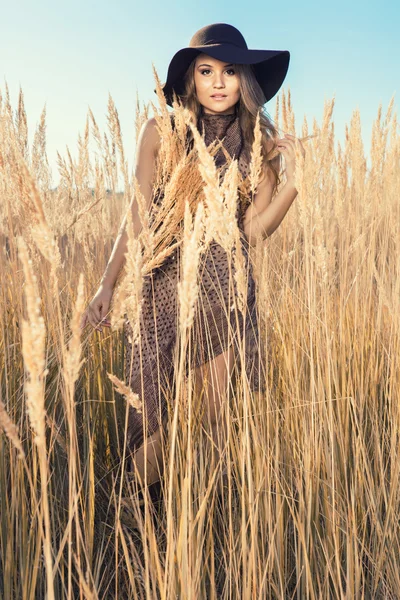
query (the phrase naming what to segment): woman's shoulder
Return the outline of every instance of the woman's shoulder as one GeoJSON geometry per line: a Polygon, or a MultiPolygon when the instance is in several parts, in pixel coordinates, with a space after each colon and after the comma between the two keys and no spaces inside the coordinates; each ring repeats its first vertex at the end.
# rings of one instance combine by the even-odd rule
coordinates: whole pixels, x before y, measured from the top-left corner
{"type": "MultiPolygon", "coordinates": [[[[162,119],[164,118],[161,114],[156,117],[150,117],[144,120],[139,131],[138,143],[139,147],[145,148],[147,153],[150,150],[157,154],[160,149],[161,144],[160,121],[161,119],[161,131],[162,129],[162,119]]],[[[175,129],[175,112],[172,110],[167,113],[173,129],[175,129]]]]}
{"type": "MultiPolygon", "coordinates": [[[[155,117],[151,117],[144,121],[142,128],[144,135],[150,136],[155,138],[159,137],[159,131],[158,122],[163,119],[163,115],[159,115],[157,120],[155,117]]],[[[175,111],[172,110],[167,113],[173,127],[174,127],[175,123],[175,111]]]]}
{"type": "Polygon", "coordinates": [[[161,140],[157,121],[155,117],[150,117],[143,122],[140,130],[138,142],[140,146],[144,146],[148,149],[150,148],[156,153],[159,148],[161,140]]]}

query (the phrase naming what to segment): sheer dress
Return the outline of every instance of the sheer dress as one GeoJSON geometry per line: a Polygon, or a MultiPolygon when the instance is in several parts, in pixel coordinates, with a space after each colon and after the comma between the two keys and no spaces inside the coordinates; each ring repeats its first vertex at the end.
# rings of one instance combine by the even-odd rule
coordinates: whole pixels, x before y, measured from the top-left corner
{"type": "MultiPolygon", "coordinates": [[[[174,377],[173,358],[178,332],[178,316],[179,308],[177,286],[179,270],[180,246],[165,261],[162,266],[155,269],[144,279],[142,313],[140,323],[140,341],[136,344],[131,343],[132,330],[127,318],[124,325],[125,359],[125,380],[131,389],[138,394],[142,402],[142,413],[129,407],[127,445],[132,453],[144,443],[143,418],[147,420],[147,436],[151,435],[164,423],[168,413],[166,394],[174,390],[174,377]]],[[[196,305],[194,326],[191,332],[192,352],[192,368],[208,362],[244,338],[245,356],[245,369],[251,391],[265,391],[265,379],[264,366],[260,355],[256,295],[248,242],[243,230],[244,207],[238,202],[236,217],[241,234],[242,247],[245,258],[247,279],[247,304],[245,321],[241,312],[232,310],[234,289],[232,289],[233,269],[230,277],[226,251],[214,240],[202,258],[199,270],[199,298],[196,305]],[[228,318],[229,314],[230,334],[228,338],[228,318]]],[[[238,159],[238,167],[243,177],[247,177],[249,170],[249,161],[246,157],[237,113],[227,115],[203,113],[198,121],[198,129],[203,135],[207,146],[217,137],[223,140],[224,147],[232,157],[238,159]]],[[[226,161],[222,149],[214,157],[216,166],[222,166],[226,161]]]]}

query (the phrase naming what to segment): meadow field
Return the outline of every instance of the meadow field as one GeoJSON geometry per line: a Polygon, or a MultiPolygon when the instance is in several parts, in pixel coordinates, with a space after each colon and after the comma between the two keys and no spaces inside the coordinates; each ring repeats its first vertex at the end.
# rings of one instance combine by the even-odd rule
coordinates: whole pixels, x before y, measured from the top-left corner
{"type": "MultiPolygon", "coordinates": [[[[140,279],[150,264],[157,245],[144,215],[141,239],[129,238],[127,268],[119,280],[109,329],[78,328],[81,315],[97,288],[130,201],[138,190],[127,166],[117,108],[109,97],[107,132],[100,131],[90,110],[75,161],[69,152],[58,156],[59,186],[52,188],[46,148],[46,115],[44,110],[31,147],[28,143],[28,122],[22,90],[14,109],[6,86],[0,93],[0,375],[0,596],[1,600],[129,598],[163,599],[400,599],[398,559],[400,552],[400,139],[393,99],[385,113],[379,105],[372,131],[370,168],[365,158],[359,112],[354,110],[343,147],[335,140],[334,99],[325,102],[322,121],[297,123],[289,92],[279,94],[272,117],[282,132],[305,138],[306,157],[295,170],[298,195],[278,230],[252,249],[267,390],[264,394],[250,393],[244,376],[238,376],[228,413],[229,432],[224,456],[228,477],[213,460],[211,441],[195,420],[198,401],[184,373],[188,338],[196,295],[196,264],[202,233],[212,231],[216,220],[228,226],[214,228],[228,248],[237,241],[232,215],[233,186],[225,186],[222,198],[207,156],[199,152],[209,211],[201,204],[195,215],[182,203],[183,276],[179,291],[181,327],[176,362],[176,384],[164,442],[165,460],[161,500],[155,509],[148,494],[140,507],[125,470],[125,439],[128,409],[137,401],[124,386],[124,311],[134,319],[140,316],[140,279]]],[[[151,111],[136,105],[136,133],[151,111]]],[[[235,184],[236,171],[233,166],[228,177],[235,184]]],[[[161,104],[158,114],[161,119],[167,108],[161,104]]],[[[257,175],[255,146],[253,177],[257,175]]]]}

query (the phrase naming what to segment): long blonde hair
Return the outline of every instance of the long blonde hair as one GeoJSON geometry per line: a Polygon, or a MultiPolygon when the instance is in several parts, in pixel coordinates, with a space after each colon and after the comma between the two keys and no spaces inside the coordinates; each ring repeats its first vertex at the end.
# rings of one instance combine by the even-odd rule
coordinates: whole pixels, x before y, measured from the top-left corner
{"type": "MultiPolygon", "coordinates": [[[[237,108],[244,141],[245,153],[249,159],[251,149],[254,139],[254,130],[257,114],[260,113],[260,124],[262,136],[261,142],[263,150],[264,167],[270,168],[274,176],[274,193],[280,184],[281,158],[280,154],[271,159],[270,157],[277,145],[276,141],[279,134],[264,107],[266,101],[265,96],[255,76],[254,70],[252,65],[237,64],[232,66],[239,73],[240,85],[240,96],[237,108]]],[[[178,96],[178,100],[192,113],[196,121],[201,115],[201,105],[196,96],[194,76],[196,58],[194,58],[184,76],[184,92],[178,96]]]]}

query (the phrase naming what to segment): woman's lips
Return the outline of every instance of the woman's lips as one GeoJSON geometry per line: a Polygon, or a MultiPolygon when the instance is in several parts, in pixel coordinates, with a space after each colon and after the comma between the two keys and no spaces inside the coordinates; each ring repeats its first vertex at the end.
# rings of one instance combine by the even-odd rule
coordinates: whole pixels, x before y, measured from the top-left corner
{"type": "Polygon", "coordinates": [[[222,95],[216,96],[218,95],[214,95],[210,97],[215,100],[222,100],[226,98],[226,95],[222,95]]]}

